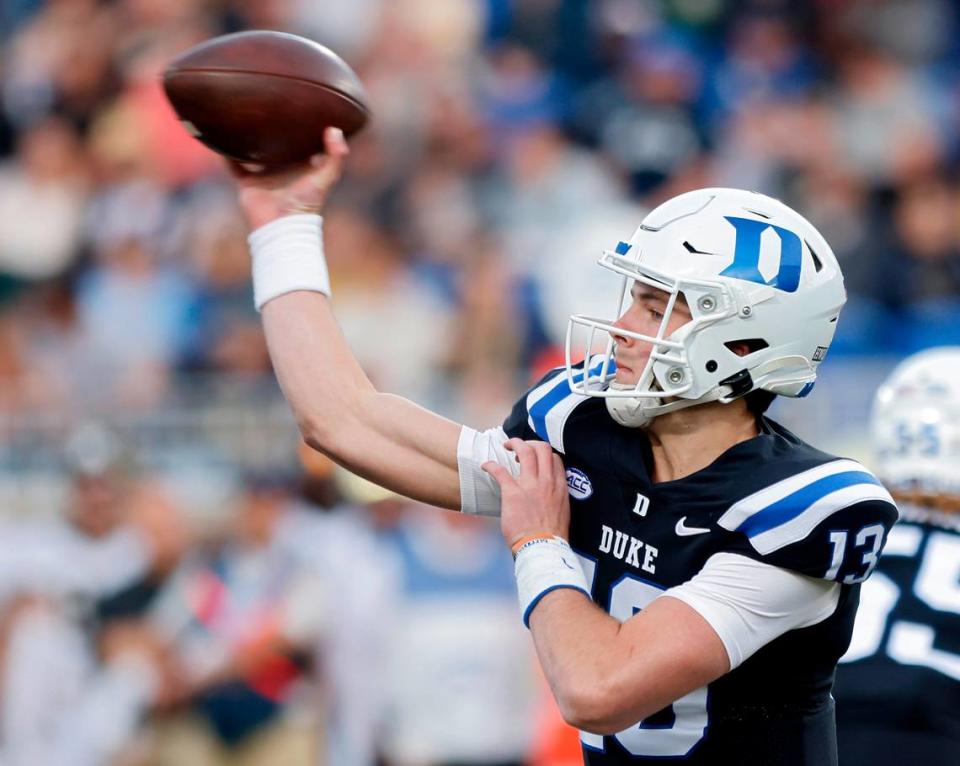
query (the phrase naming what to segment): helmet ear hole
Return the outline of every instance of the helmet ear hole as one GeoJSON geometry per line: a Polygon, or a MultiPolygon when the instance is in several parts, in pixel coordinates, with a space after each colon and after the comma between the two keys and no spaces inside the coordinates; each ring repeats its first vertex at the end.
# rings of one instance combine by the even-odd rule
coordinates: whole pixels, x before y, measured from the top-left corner
{"type": "Polygon", "coordinates": [[[823,269],[823,263],[807,240],[804,240],[812,259],[815,271],[818,273],[823,269]]]}
{"type": "Polygon", "coordinates": [[[724,344],[730,351],[739,356],[747,356],[770,346],[765,340],[756,338],[750,339],[743,339],[724,342],[724,344]]]}

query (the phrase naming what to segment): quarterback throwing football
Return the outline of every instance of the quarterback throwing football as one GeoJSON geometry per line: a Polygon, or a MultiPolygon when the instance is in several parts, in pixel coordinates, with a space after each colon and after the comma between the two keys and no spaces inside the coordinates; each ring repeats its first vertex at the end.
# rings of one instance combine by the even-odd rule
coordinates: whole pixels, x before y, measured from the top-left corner
{"type": "Polygon", "coordinates": [[[846,296],[832,250],[809,222],[774,198],[733,189],[706,189],[677,196],[650,212],[631,238],[605,253],[599,263],[624,278],[619,318],[571,317],[567,365],[551,372],[519,401],[501,428],[479,433],[374,388],[347,348],[330,309],[319,212],[348,152],[341,134],[328,128],[325,153],[300,174],[276,177],[238,173],[240,201],[250,226],[255,295],[278,378],[307,442],[357,473],[410,497],[466,513],[500,515],[503,535],[513,550],[523,619],[532,631],[540,660],[565,719],[581,729],[586,763],[797,764],[822,766],[837,763],[832,687],[834,671],[850,640],[860,583],[871,573],[898,512],[889,494],[862,465],[817,451],[762,415],[774,396],[803,397],[812,387],[846,296]]]}

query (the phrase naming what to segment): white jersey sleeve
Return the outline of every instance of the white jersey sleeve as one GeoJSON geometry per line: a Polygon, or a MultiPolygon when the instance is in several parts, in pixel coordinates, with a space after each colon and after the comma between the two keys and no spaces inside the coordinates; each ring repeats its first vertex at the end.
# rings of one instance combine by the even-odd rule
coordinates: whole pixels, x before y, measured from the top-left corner
{"type": "Polygon", "coordinates": [[[841,586],[837,583],[811,577],[732,553],[720,552],[710,557],[702,570],[689,581],[667,590],[661,597],[671,597],[682,601],[699,613],[712,627],[726,648],[732,670],[765,645],[788,631],[817,624],[831,615],[837,608],[841,586]]]}
{"type": "Polygon", "coordinates": [[[485,462],[492,461],[510,470],[515,477],[519,474],[519,466],[513,453],[505,449],[503,445],[509,438],[503,428],[499,427],[480,432],[465,426],[461,430],[457,452],[461,497],[461,509],[464,514],[500,517],[500,493],[498,484],[492,477],[480,468],[485,462]]]}

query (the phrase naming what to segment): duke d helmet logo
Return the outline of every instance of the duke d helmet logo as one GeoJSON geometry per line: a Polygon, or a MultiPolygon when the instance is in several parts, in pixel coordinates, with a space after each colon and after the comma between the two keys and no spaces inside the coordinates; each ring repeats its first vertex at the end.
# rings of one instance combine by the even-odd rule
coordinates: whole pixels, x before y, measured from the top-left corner
{"type": "Polygon", "coordinates": [[[767,285],[788,292],[796,292],[800,281],[802,245],[800,238],[793,232],[766,222],[730,216],[724,218],[736,229],[736,243],[733,263],[721,272],[721,276],[732,277],[767,285]],[[760,272],[759,267],[761,252],[761,236],[769,229],[773,230],[779,238],[780,246],[780,261],[777,274],[771,280],[766,280],[760,272]]]}

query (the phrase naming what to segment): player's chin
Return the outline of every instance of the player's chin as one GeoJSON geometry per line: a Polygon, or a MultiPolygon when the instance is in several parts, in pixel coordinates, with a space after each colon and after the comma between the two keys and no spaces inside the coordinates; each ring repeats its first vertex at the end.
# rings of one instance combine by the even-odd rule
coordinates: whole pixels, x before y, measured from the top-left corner
{"type": "Polygon", "coordinates": [[[639,377],[631,368],[622,366],[618,362],[618,366],[615,375],[614,380],[618,385],[625,386],[635,386],[638,381],[639,377]]]}

